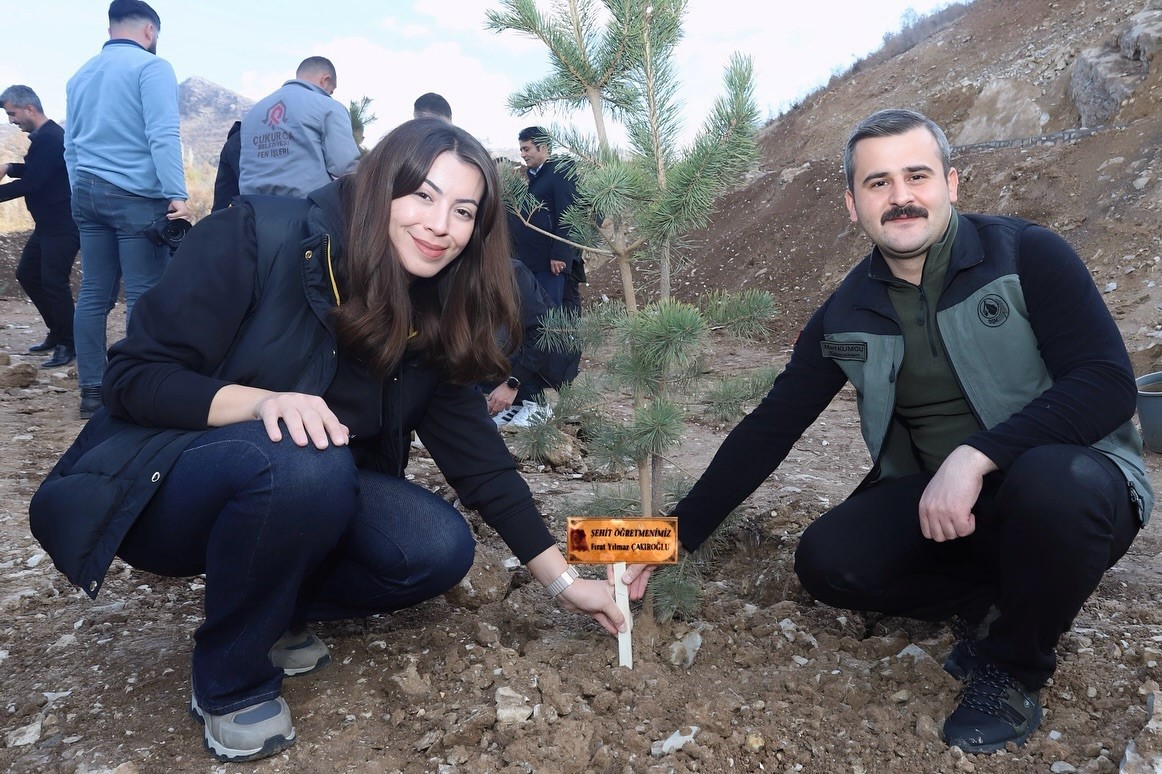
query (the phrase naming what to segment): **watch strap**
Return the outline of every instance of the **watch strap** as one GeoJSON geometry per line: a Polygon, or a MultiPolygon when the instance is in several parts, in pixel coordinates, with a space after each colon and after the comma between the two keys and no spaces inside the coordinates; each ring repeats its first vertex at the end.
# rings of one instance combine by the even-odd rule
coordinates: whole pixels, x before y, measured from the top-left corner
{"type": "Polygon", "coordinates": [[[579,574],[575,568],[570,566],[560,576],[544,587],[549,595],[550,599],[554,599],[578,578],[579,574]]]}

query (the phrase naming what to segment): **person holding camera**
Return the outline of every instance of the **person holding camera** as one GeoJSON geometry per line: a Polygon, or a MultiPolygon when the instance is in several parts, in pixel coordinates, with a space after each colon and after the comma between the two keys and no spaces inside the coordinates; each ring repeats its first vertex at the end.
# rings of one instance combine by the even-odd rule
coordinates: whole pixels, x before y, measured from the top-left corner
{"type": "Polygon", "coordinates": [[[72,211],[79,230],[82,261],[82,282],[76,305],[74,325],[81,418],[90,417],[101,405],[100,388],[106,364],[107,318],[123,279],[127,324],[137,298],[160,279],[170,256],[165,237],[167,222],[190,218],[181,153],[176,75],[169,63],[155,55],[161,23],[157,12],[142,0],[113,0],[109,7],[109,38],[101,52],[82,66],[66,85],[67,119],[65,130],[65,159],[72,188],[72,211]]]}
{"type": "Polygon", "coordinates": [[[520,331],[500,182],[488,151],[468,133],[441,120],[421,118],[398,126],[349,174],[311,193],[307,199],[248,195],[200,222],[185,239],[161,282],[141,297],[129,335],[113,346],[103,387],[105,402],[31,499],[30,528],[61,571],[90,595],[97,595],[114,554],[138,569],[169,576],[205,575],[205,620],[193,635],[191,711],[202,724],[206,748],[221,761],[266,758],[293,744],[297,735],[281,689],[285,676],[313,672],[329,662],[327,646],[306,628],[309,622],[368,616],[403,609],[442,594],[462,579],[474,561],[473,529],[449,500],[405,479],[411,431],[418,431],[440,471],[466,507],[476,510],[564,609],[589,614],[611,634],[629,626],[605,581],[578,578],[563,558],[474,384],[509,372],[496,330],[520,331]]]}
{"type": "Polygon", "coordinates": [[[0,104],[11,122],[30,135],[30,144],[23,163],[0,164],[0,176],[14,177],[14,182],[0,186],[0,202],[23,197],[36,226],[23,249],[16,271],[16,278],[39,312],[48,330],[45,339],[29,348],[32,353],[51,352],[50,357],[42,364],[42,368],[57,368],[72,362],[75,357],[73,330],[74,305],[70,283],[70,277],[78,250],[78,232],[71,214],[69,182],[63,156],[63,129],[44,114],[40,99],[32,89],[23,85],[12,85],[0,93],[0,104]]]}

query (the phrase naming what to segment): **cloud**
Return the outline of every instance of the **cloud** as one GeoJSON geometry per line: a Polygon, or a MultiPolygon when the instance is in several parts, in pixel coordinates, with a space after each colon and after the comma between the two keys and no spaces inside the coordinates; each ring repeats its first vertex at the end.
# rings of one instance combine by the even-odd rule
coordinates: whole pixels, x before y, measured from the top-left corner
{"type": "Polygon", "coordinates": [[[366,95],[373,100],[370,109],[379,119],[367,128],[368,142],[373,142],[398,124],[411,118],[412,105],[417,95],[430,91],[442,94],[452,105],[455,122],[490,146],[516,146],[515,137],[524,119],[509,118],[505,106],[508,95],[519,86],[489,60],[473,56],[455,42],[432,42],[419,47],[383,46],[364,37],[335,39],[327,44],[338,71],[340,88],[335,96],[345,103],[366,95]]]}

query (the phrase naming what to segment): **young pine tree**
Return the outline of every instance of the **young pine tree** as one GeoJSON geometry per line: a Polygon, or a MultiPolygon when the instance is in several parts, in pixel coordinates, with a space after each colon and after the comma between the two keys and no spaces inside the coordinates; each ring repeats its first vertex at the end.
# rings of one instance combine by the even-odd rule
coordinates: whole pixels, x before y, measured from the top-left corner
{"type": "MultiPolygon", "coordinates": [[[[683,114],[673,60],[687,6],[683,0],[554,0],[545,12],[532,0],[501,0],[501,10],[488,11],[487,28],[497,32],[514,32],[543,42],[552,58],[548,74],[508,97],[508,107],[517,116],[536,111],[587,112],[593,118],[593,134],[556,126],[549,130],[552,147],[577,184],[577,201],[563,216],[572,228],[571,240],[593,258],[617,262],[625,306],[595,317],[615,349],[607,368],[607,387],[624,387],[634,396],[631,422],[603,422],[592,412],[588,435],[612,464],[624,459],[637,467],[641,515],[662,513],[664,489],[660,474],[665,453],[680,442],[685,417],[680,396],[689,392],[700,373],[709,320],[700,307],[671,299],[671,278],[686,235],[709,222],[715,200],[747,174],[757,158],[756,130],[758,115],[754,102],[752,64],[748,57],[733,55],[725,70],[723,90],[689,147],[680,145],[683,114]],[[656,300],[643,304],[640,276],[656,278],[656,300]],[[622,124],[628,145],[619,149],[610,142],[610,122],[622,124]]],[[[592,334],[575,330],[593,326],[553,314],[545,325],[548,346],[593,340],[592,334]]],[[[751,328],[774,311],[770,296],[758,304],[717,302],[747,313],[751,328]]],[[[514,213],[526,212],[530,203],[518,188],[510,188],[514,213]]],[[[741,330],[749,327],[745,321],[734,320],[741,330]]]]}

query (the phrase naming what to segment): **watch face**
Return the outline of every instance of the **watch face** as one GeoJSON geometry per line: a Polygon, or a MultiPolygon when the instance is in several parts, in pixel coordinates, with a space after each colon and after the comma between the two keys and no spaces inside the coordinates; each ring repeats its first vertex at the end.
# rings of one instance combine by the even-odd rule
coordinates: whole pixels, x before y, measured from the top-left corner
{"type": "Polygon", "coordinates": [[[518,389],[520,384],[519,380],[514,377],[509,377],[506,381],[506,385],[511,389],[518,389]]]}

